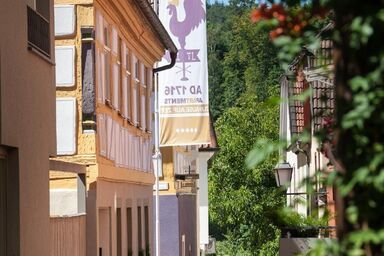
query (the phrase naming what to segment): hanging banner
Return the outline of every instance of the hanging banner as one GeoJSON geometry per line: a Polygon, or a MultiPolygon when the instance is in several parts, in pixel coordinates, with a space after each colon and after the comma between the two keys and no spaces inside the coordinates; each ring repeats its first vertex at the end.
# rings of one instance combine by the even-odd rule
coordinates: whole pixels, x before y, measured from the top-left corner
{"type": "MultiPolygon", "coordinates": [[[[159,17],[171,37],[178,48],[178,55],[176,64],[173,68],[159,73],[159,100],[160,134],[160,146],[166,146],[185,145],[206,144],[210,144],[210,130],[209,119],[207,57],[206,28],[206,13],[205,0],[160,0],[159,7],[159,17]]],[[[170,57],[167,53],[160,65],[165,65],[170,63],[170,57]]]]}

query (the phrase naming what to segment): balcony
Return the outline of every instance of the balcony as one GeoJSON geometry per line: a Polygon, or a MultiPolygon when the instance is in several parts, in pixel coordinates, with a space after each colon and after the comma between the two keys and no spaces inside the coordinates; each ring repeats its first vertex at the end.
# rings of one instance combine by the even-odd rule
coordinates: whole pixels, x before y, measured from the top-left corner
{"type": "Polygon", "coordinates": [[[28,46],[36,50],[40,53],[47,57],[50,57],[51,53],[50,30],[50,25],[49,21],[33,9],[27,5],[27,10],[28,32],[28,46]]]}

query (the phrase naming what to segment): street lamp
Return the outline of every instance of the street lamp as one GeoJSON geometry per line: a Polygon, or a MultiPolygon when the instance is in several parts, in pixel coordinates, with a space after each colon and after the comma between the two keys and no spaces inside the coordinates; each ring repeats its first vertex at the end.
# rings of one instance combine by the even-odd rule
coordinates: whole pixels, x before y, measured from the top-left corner
{"type": "Polygon", "coordinates": [[[278,187],[284,186],[288,186],[290,184],[292,175],[293,168],[291,167],[289,163],[285,162],[283,163],[278,163],[274,169],[274,171],[276,182],[278,187]]]}
{"type": "Polygon", "coordinates": [[[162,155],[160,151],[156,152],[152,155],[152,157],[153,171],[155,175],[155,177],[157,176],[161,177],[163,176],[162,171],[162,155]]]}

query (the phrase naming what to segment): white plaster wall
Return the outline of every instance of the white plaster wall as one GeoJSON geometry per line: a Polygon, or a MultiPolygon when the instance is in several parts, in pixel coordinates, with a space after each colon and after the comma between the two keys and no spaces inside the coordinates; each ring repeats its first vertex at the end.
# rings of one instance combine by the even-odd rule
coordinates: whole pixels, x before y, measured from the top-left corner
{"type": "Polygon", "coordinates": [[[51,189],[50,192],[50,216],[54,216],[73,215],[78,214],[78,207],[77,190],[75,189],[51,189]]]}
{"type": "Polygon", "coordinates": [[[208,212],[209,208],[208,193],[208,166],[207,162],[213,154],[211,153],[199,153],[197,160],[197,169],[199,173],[198,186],[198,216],[197,214],[198,222],[198,234],[199,238],[198,242],[200,246],[205,245],[209,243],[209,219],[208,212]]]}
{"type": "MultiPolygon", "coordinates": [[[[293,167],[293,171],[292,176],[290,187],[288,188],[287,193],[306,193],[306,187],[302,185],[304,180],[307,175],[307,165],[299,167],[298,155],[290,151],[286,152],[286,159],[289,164],[293,167]]],[[[305,195],[287,195],[287,205],[292,207],[299,213],[305,216],[307,215],[307,200],[305,195]]],[[[288,118],[286,120],[286,130],[287,132],[286,137],[289,145],[291,142],[290,117],[289,119],[289,108],[286,108],[286,114],[288,118]]]]}

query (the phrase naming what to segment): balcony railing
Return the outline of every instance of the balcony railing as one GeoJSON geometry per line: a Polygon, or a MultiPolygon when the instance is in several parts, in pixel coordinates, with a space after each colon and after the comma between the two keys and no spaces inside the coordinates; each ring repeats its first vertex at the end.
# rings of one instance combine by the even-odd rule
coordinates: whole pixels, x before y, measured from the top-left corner
{"type": "Polygon", "coordinates": [[[29,46],[37,50],[41,53],[50,58],[51,51],[50,34],[50,25],[49,21],[33,9],[28,6],[27,5],[28,28],[28,42],[29,46]]]}

